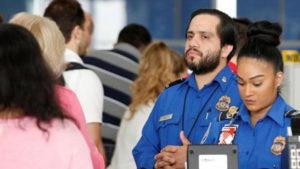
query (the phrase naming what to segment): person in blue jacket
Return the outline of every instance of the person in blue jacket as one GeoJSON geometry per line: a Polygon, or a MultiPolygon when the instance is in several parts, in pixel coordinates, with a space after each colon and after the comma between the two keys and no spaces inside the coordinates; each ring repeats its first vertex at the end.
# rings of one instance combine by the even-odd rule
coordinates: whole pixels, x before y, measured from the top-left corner
{"type": "Polygon", "coordinates": [[[286,103],[279,93],[280,86],[283,79],[283,62],[281,54],[277,47],[280,43],[280,36],[282,29],[279,24],[266,21],[261,21],[255,23],[249,27],[248,34],[249,40],[241,50],[239,54],[237,63],[238,75],[238,88],[244,104],[240,109],[236,117],[230,120],[219,119],[219,122],[213,123],[211,130],[205,143],[224,144],[238,144],[239,169],[279,168],[286,169],[289,167],[282,165],[283,153],[286,148],[286,142],[289,128],[291,124],[291,118],[295,110],[286,103]]]}
{"type": "Polygon", "coordinates": [[[233,20],[227,15],[215,9],[200,9],[193,12],[186,34],[185,56],[185,60],[188,66],[193,72],[187,79],[179,81],[165,89],[158,98],[150,116],[145,125],[142,131],[142,136],[133,150],[133,153],[137,168],[159,168],[163,167],[165,163],[162,158],[155,158],[161,151],[165,147],[169,145],[183,145],[178,134],[183,131],[192,144],[199,144],[211,121],[218,116],[232,109],[238,109],[242,102],[238,92],[236,77],[227,65],[228,62],[234,54],[237,41],[237,32],[233,20]]]}

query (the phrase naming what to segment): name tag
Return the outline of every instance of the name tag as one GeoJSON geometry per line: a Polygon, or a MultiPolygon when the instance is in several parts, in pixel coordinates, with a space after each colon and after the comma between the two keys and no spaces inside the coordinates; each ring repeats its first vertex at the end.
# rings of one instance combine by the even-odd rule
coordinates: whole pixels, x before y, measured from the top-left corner
{"type": "Polygon", "coordinates": [[[162,115],[159,119],[159,122],[166,121],[167,120],[172,119],[173,115],[174,114],[168,114],[163,116],[162,115]]]}

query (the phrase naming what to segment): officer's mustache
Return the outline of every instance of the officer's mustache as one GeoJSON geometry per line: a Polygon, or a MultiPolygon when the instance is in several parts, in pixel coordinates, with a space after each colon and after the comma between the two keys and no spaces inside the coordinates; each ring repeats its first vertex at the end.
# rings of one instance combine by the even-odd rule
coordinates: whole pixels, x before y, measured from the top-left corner
{"type": "Polygon", "coordinates": [[[187,56],[187,52],[188,53],[191,51],[197,52],[199,56],[201,56],[202,58],[203,55],[204,54],[197,49],[192,47],[190,48],[185,52],[185,56],[187,56]]]}

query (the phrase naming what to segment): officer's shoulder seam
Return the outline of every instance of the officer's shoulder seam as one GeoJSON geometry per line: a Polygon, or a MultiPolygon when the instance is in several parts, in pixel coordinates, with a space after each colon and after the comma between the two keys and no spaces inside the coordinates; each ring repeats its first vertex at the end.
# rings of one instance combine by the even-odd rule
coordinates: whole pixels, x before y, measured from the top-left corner
{"type": "Polygon", "coordinates": [[[166,89],[181,83],[185,81],[186,79],[185,78],[181,78],[181,79],[176,80],[168,84],[165,88],[166,89]]]}

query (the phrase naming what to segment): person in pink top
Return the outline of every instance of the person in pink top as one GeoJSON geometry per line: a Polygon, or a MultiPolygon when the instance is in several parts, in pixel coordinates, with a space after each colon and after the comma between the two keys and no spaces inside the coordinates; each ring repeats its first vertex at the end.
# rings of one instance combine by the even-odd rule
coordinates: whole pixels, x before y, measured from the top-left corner
{"type": "Polygon", "coordinates": [[[0,27],[0,153],[0,168],[15,169],[91,169],[93,168],[91,159],[89,153],[89,149],[82,135],[76,125],[77,121],[65,113],[58,102],[55,87],[56,80],[54,74],[44,60],[39,44],[33,35],[26,29],[20,26],[9,24],[1,24],[0,27]]]}
{"type": "Polygon", "coordinates": [[[105,163],[103,158],[94,144],[88,131],[86,124],[84,115],[79,102],[75,94],[70,90],[65,87],[58,85],[56,87],[56,92],[58,96],[59,102],[67,114],[68,114],[76,119],[78,125],[80,130],[86,141],[89,147],[94,169],[104,169],[105,167],[105,163]]]}
{"type": "MultiPolygon", "coordinates": [[[[64,38],[61,32],[55,23],[51,20],[47,18],[34,15],[27,13],[23,12],[15,15],[9,22],[24,27],[28,30],[34,35],[38,42],[41,48],[43,55],[44,59],[51,69],[56,79],[60,77],[65,67],[65,63],[63,57],[65,47],[64,38]]],[[[55,86],[55,91],[60,105],[66,113],[76,120],[78,126],[90,150],[90,154],[93,164],[93,169],[104,169],[105,165],[104,160],[102,156],[98,151],[89,134],[85,120],[84,114],[79,102],[75,94],[70,90],[65,87],[58,85],[55,86]]]]}

